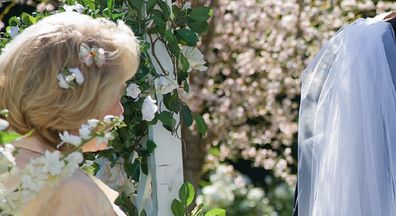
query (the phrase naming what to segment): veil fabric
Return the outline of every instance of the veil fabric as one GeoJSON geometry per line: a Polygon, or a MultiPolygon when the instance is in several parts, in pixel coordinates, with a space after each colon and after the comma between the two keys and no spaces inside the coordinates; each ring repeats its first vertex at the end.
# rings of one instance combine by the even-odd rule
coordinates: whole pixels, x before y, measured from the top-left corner
{"type": "Polygon", "coordinates": [[[298,214],[304,216],[332,216],[369,215],[377,216],[396,215],[396,96],[395,92],[396,74],[396,48],[394,32],[390,24],[377,18],[370,18],[358,20],[342,28],[320,51],[303,73],[300,114],[299,119],[298,154],[298,214]]]}

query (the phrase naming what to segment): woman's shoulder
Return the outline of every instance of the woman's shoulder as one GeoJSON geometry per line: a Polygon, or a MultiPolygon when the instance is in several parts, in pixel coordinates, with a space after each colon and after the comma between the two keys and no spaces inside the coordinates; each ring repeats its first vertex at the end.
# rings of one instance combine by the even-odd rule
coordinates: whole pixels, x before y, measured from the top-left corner
{"type": "MultiPolygon", "coordinates": [[[[23,215],[36,216],[42,216],[57,215],[61,216],[65,215],[78,215],[85,216],[96,215],[101,216],[116,215],[113,204],[118,195],[118,193],[112,190],[99,180],[92,176],[86,173],[81,169],[77,169],[73,175],[61,181],[59,185],[52,187],[47,186],[38,193],[36,197],[31,200],[23,211],[23,215]]],[[[31,160],[42,155],[41,154],[30,150],[20,149],[16,155],[16,163],[18,168],[23,169],[31,160]]],[[[19,176],[13,176],[12,178],[14,183],[18,182],[19,176]]]]}

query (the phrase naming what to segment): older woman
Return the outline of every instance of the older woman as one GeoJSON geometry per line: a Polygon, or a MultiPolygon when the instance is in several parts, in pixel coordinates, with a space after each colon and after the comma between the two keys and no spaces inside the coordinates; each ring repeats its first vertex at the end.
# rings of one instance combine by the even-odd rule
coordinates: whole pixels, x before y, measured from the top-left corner
{"type": "MultiPolygon", "coordinates": [[[[17,167],[22,168],[32,159],[40,156],[46,151],[55,151],[60,142],[59,133],[66,131],[73,133],[79,130],[80,125],[89,119],[102,117],[109,114],[114,115],[121,115],[123,110],[120,100],[126,81],[134,75],[138,66],[138,43],[132,31],[122,22],[116,24],[104,19],[94,19],[88,16],[75,13],[59,13],[43,19],[36,24],[26,29],[9,43],[0,57],[0,107],[8,109],[10,114],[8,119],[11,129],[23,135],[33,130],[33,135],[13,143],[19,150],[16,156],[17,167]]],[[[37,216],[55,215],[59,216],[68,215],[91,216],[125,215],[113,203],[118,194],[96,179],[79,170],[71,178],[65,179],[58,187],[47,187],[40,191],[37,196],[30,201],[23,211],[22,215],[37,216]]],[[[106,143],[97,146],[95,141],[83,145],[83,151],[96,151],[106,148],[106,143]]],[[[14,176],[5,184],[10,186],[20,181],[19,176],[14,176]]]]}

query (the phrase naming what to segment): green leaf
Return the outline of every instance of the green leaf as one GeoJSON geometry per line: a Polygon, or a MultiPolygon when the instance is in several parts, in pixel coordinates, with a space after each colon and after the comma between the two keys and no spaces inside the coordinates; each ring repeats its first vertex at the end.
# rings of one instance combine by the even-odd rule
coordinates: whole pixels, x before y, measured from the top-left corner
{"type": "Polygon", "coordinates": [[[195,46],[199,40],[199,39],[196,33],[186,28],[183,28],[176,31],[176,35],[181,39],[181,43],[182,43],[189,46],[195,46]]]}
{"type": "Polygon", "coordinates": [[[164,95],[164,102],[165,106],[167,109],[176,113],[179,113],[180,109],[180,102],[177,91],[176,93],[171,94],[171,93],[164,95]]]}
{"type": "Polygon", "coordinates": [[[13,17],[10,18],[8,22],[9,24],[9,26],[19,26],[20,25],[20,21],[18,17],[13,16],[13,17]]]}
{"type": "Polygon", "coordinates": [[[23,12],[21,15],[21,19],[24,24],[29,26],[36,23],[36,19],[32,16],[27,13],[23,12]]]}
{"type": "Polygon", "coordinates": [[[146,210],[142,210],[142,213],[141,211],[140,216],[147,216],[146,212],[144,211],[146,210]]]}
{"type": "Polygon", "coordinates": [[[158,0],[149,0],[146,6],[147,15],[148,14],[150,14],[155,5],[156,5],[157,1],[158,0]]]}
{"type": "Polygon", "coordinates": [[[207,7],[197,7],[199,8],[194,8],[189,15],[190,18],[196,21],[202,21],[200,22],[207,21],[212,15],[213,17],[213,10],[211,8],[207,7]]]}
{"type": "Polygon", "coordinates": [[[183,104],[182,105],[181,113],[182,117],[183,123],[186,127],[190,127],[191,126],[193,122],[193,118],[192,113],[190,109],[187,105],[183,104]]]}
{"type": "Polygon", "coordinates": [[[107,0],[107,7],[112,15],[113,12],[114,10],[114,0],[107,0]]]}
{"type": "Polygon", "coordinates": [[[161,10],[164,18],[166,20],[168,20],[170,15],[170,9],[166,1],[161,0],[157,0],[157,3],[161,10]]]}
{"type": "Polygon", "coordinates": [[[0,131],[0,144],[5,144],[10,143],[22,137],[20,134],[12,132],[8,132],[0,131]]]}
{"type": "Polygon", "coordinates": [[[204,215],[207,216],[226,216],[226,210],[218,208],[215,208],[210,210],[204,215]]]}
{"type": "Polygon", "coordinates": [[[148,175],[148,164],[147,157],[142,157],[141,162],[141,166],[142,172],[146,175],[148,175]]]}
{"type": "Polygon", "coordinates": [[[183,205],[179,200],[175,199],[172,201],[171,208],[172,212],[174,215],[175,216],[184,216],[184,207],[183,205]]]}
{"type": "Polygon", "coordinates": [[[194,114],[194,119],[196,123],[198,131],[201,135],[205,135],[208,129],[208,127],[205,122],[202,116],[198,114],[194,114]]]}
{"type": "MultiPolygon", "coordinates": [[[[182,68],[181,68],[183,72],[187,72],[189,70],[190,66],[190,65],[187,58],[183,55],[180,55],[179,58],[182,68]]],[[[188,73],[186,74],[185,75],[185,76],[180,79],[184,80],[188,77],[188,73]]]]}
{"type": "Polygon", "coordinates": [[[162,111],[164,112],[161,112],[159,116],[159,120],[164,124],[162,125],[172,128],[174,128],[176,124],[176,120],[173,117],[172,113],[171,113],[167,111],[162,111]]]}
{"type": "Polygon", "coordinates": [[[128,0],[130,6],[131,6],[135,9],[140,13],[143,5],[143,0],[128,0]]]}
{"type": "Polygon", "coordinates": [[[201,34],[199,33],[203,33],[207,31],[208,31],[208,24],[205,20],[205,22],[189,21],[187,24],[189,28],[195,32],[201,34]]]}
{"type": "Polygon", "coordinates": [[[132,177],[132,179],[138,182],[139,181],[140,171],[140,161],[136,159],[135,159],[133,163],[124,163],[124,167],[125,171],[128,176],[128,177],[132,177]]]}
{"type": "Polygon", "coordinates": [[[155,141],[149,140],[148,139],[146,143],[147,149],[147,151],[149,154],[153,152],[157,146],[154,142],[155,141]]]}
{"type": "Polygon", "coordinates": [[[191,183],[187,182],[185,182],[181,187],[179,191],[179,197],[181,201],[184,205],[184,206],[188,207],[192,202],[195,196],[195,191],[194,187],[191,183]]]}

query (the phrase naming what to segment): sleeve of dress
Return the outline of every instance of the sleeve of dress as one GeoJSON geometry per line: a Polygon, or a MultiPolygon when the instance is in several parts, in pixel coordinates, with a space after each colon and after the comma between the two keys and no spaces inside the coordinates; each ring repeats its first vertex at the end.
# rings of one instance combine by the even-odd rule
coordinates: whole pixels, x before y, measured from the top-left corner
{"type": "Polygon", "coordinates": [[[72,215],[85,216],[115,216],[116,214],[113,209],[111,202],[107,198],[106,196],[96,185],[89,182],[83,181],[73,180],[75,181],[67,181],[60,185],[53,194],[48,203],[48,204],[41,215],[47,215],[68,216],[72,215]]]}

